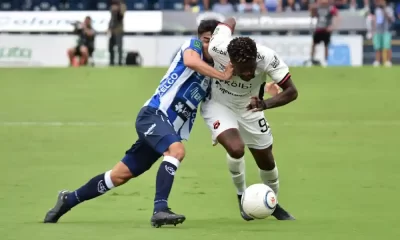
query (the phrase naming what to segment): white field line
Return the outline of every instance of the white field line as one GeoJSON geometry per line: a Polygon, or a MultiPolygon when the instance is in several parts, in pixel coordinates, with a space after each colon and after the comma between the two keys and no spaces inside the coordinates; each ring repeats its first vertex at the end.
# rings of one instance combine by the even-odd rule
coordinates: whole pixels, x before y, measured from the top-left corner
{"type": "MultiPolygon", "coordinates": [[[[59,121],[0,121],[0,127],[18,127],[31,126],[50,127],[73,126],[81,127],[102,126],[113,126],[130,127],[134,127],[135,123],[134,121],[116,121],[112,122],[90,121],[65,121],[67,122],[59,121]]],[[[271,125],[277,125],[301,127],[327,127],[338,126],[336,127],[344,126],[355,126],[359,125],[366,126],[394,126],[392,127],[400,126],[400,120],[385,121],[375,120],[359,120],[355,121],[337,120],[330,120],[326,121],[289,121],[272,123],[271,125]]]]}

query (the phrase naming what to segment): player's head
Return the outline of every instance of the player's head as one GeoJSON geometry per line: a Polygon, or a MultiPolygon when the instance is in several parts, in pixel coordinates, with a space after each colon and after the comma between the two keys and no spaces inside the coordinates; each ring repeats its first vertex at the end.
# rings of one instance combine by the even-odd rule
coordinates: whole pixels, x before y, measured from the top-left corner
{"type": "Polygon", "coordinates": [[[317,2],[322,5],[328,5],[330,2],[330,0],[318,0],[317,2]]]}
{"type": "Polygon", "coordinates": [[[86,16],[84,22],[87,26],[91,26],[91,17],[90,16],[86,16]]]}
{"type": "Polygon", "coordinates": [[[251,38],[247,37],[239,37],[232,39],[227,48],[228,53],[236,75],[240,77],[243,81],[248,81],[254,78],[257,65],[257,49],[256,44],[251,38]]]}
{"type": "Polygon", "coordinates": [[[214,31],[220,22],[216,20],[202,20],[199,25],[197,30],[199,39],[202,41],[203,47],[203,53],[207,60],[212,60],[212,58],[208,52],[208,48],[210,40],[214,31]]]}

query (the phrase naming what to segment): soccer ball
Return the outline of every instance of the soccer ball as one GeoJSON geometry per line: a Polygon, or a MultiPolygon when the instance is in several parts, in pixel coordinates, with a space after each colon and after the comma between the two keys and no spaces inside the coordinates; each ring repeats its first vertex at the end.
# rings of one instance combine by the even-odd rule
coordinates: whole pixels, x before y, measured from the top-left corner
{"type": "Polygon", "coordinates": [[[255,219],[264,219],[271,215],[274,211],[276,207],[277,202],[277,198],[275,193],[271,188],[264,184],[255,184],[248,187],[245,191],[242,196],[241,202],[243,210],[247,215],[255,219]]]}

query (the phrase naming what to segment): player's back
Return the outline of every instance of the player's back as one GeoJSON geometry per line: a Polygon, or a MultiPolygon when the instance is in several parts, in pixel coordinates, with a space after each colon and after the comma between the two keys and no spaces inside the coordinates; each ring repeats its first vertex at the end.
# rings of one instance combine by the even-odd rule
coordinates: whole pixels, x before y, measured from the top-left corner
{"type": "MultiPolygon", "coordinates": [[[[260,88],[266,79],[266,70],[269,64],[274,59],[275,53],[273,50],[263,45],[257,44],[257,67],[254,78],[249,81],[245,81],[236,75],[229,81],[221,81],[216,78],[212,85],[212,92],[211,94],[214,100],[227,103],[235,108],[244,108],[248,103],[248,98],[251,96],[256,96],[260,93],[260,88]]],[[[229,44],[233,38],[231,31],[226,25],[219,25],[215,31],[209,46],[209,51],[214,61],[214,67],[219,70],[223,70],[230,60],[227,50],[229,44]]]]}
{"type": "Polygon", "coordinates": [[[191,130],[195,119],[198,106],[207,94],[210,79],[192,70],[184,65],[183,55],[185,50],[188,49],[194,50],[200,54],[203,58],[202,45],[200,40],[196,38],[192,38],[184,43],[177,53],[165,75],[163,77],[155,93],[144,105],[158,109],[168,116],[170,122],[174,127],[178,134],[180,134],[183,139],[188,139],[190,131],[191,130]]]}

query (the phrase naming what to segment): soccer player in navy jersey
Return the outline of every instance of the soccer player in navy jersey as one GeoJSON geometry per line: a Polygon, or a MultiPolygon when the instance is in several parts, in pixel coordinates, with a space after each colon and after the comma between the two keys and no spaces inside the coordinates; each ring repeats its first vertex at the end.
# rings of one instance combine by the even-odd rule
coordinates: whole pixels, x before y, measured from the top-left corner
{"type": "Polygon", "coordinates": [[[186,216],[172,212],[168,206],[168,198],[172,187],[175,174],[185,155],[185,151],[182,140],[187,140],[194,123],[198,106],[207,95],[210,84],[210,77],[228,81],[231,77],[233,69],[230,65],[222,72],[218,71],[204,61],[213,62],[208,52],[208,45],[212,34],[219,22],[214,20],[203,20],[198,28],[198,37],[194,37],[184,43],[171,64],[167,72],[163,77],[153,96],[143,106],[136,119],[136,128],[139,138],[126,153],[122,160],[111,169],[94,177],[75,191],[64,190],[59,193],[56,204],[46,215],[44,221],[46,223],[56,223],[60,217],[82,202],[98,197],[110,190],[127,182],[131,179],[139,176],[148,170],[159,158],[163,157],[156,178],[156,191],[154,201],[154,210],[151,219],[152,226],[157,227],[164,225],[174,225],[185,222],[186,216]]]}

